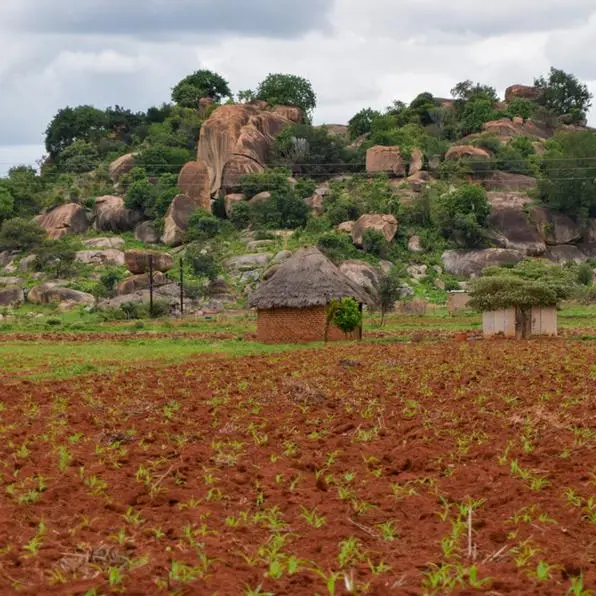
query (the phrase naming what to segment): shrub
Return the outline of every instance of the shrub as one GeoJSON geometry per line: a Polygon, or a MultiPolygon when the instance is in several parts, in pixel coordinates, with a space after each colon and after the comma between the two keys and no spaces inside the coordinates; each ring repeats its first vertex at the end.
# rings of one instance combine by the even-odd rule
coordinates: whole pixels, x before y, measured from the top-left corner
{"type": "MultiPolygon", "coordinates": [[[[332,301],[328,308],[328,319],[343,332],[347,334],[360,327],[362,323],[362,314],[358,302],[352,298],[343,298],[345,299],[332,301]]],[[[327,339],[327,328],[325,334],[325,339],[327,339]]]]}
{"type": "Polygon", "coordinates": [[[230,220],[232,224],[235,228],[240,230],[247,228],[250,224],[251,219],[250,214],[251,209],[249,204],[245,201],[241,201],[235,203],[232,207],[230,214],[230,220]]]}
{"type": "Polygon", "coordinates": [[[362,245],[364,251],[381,259],[386,259],[389,251],[389,245],[383,234],[377,230],[369,229],[364,231],[362,245]]]}
{"type": "Polygon", "coordinates": [[[0,228],[0,249],[5,250],[20,250],[25,251],[39,248],[47,236],[46,230],[35,222],[22,218],[13,218],[3,222],[0,228]]]}
{"type": "Polygon", "coordinates": [[[388,275],[382,276],[379,286],[379,305],[381,312],[381,327],[384,323],[386,313],[392,311],[394,308],[395,303],[401,295],[401,282],[396,268],[392,268],[388,275]]]}
{"type": "Polygon", "coordinates": [[[204,241],[212,239],[219,235],[222,229],[222,222],[211,214],[198,208],[189,218],[187,233],[187,239],[190,241],[204,241]]]}
{"type": "Polygon", "coordinates": [[[58,278],[65,277],[71,273],[75,262],[76,250],[69,239],[64,238],[56,241],[52,240],[44,241],[39,250],[35,262],[35,269],[38,271],[45,271],[58,278]]]}
{"type": "Polygon", "coordinates": [[[196,276],[205,278],[211,281],[216,279],[220,273],[221,269],[215,258],[211,253],[205,252],[198,245],[190,245],[187,249],[186,258],[187,261],[190,265],[192,273],[196,276]]]}
{"type": "Polygon", "coordinates": [[[317,247],[333,262],[337,264],[345,260],[351,259],[357,255],[357,251],[353,244],[351,237],[345,233],[329,232],[320,237],[317,243],[317,247]]]}
{"type": "Polygon", "coordinates": [[[592,267],[587,263],[583,263],[578,266],[577,272],[577,282],[584,286],[591,286],[593,282],[593,274],[592,267]]]}
{"type": "Polygon", "coordinates": [[[377,111],[370,108],[365,108],[352,117],[348,123],[349,133],[350,139],[353,140],[363,135],[372,131],[374,120],[382,115],[377,111]]]}
{"type": "Polygon", "coordinates": [[[291,186],[288,179],[291,175],[291,170],[284,168],[273,168],[261,173],[252,173],[242,176],[240,180],[240,191],[249,199],[260,193],[265,191],[272,192],[278,191],[287,192],[291,190],[291,186]]]}
{"type": "Polygon", "coordinates": [[[536,102],[523,98],[514,98],[509,104],[506,113],[509,118],[520,117],[526,120],[533,117],[538,107],[536,102]]]}

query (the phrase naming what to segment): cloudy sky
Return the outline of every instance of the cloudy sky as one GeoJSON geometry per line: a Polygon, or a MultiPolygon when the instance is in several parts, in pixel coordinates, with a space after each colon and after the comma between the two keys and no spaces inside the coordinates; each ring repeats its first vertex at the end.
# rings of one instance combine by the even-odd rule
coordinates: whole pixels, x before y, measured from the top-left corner
{"type": "MultiPolygon", "coordinates": [[[[316,123],[344,123],[363,106],[383,108],[396,99],[408,101],[424,90],[446,97],[456,82],[469,78],[494,85],[501,94],[510,83],[531,83],[535,75],[546,73],[551,65],[576,74],[596,94],[596,2],[592,0],[502,0],[488,3],[471,0],[210,0],[0,0],[0,173],[16,163],[33,163],[43,155],[43,131],[57,110],[67,105],[92,104],[102,108],[116,104],[138,110],[169,100],[170,88],[181,78],[200,67],[215,70],[226,77],[235,91],[254,87],[270,72],[289,72],[310,78],[318,96],[316,123]]],[[[590,123],[596,125],[596,110],[591,111],[590,123]]]]}

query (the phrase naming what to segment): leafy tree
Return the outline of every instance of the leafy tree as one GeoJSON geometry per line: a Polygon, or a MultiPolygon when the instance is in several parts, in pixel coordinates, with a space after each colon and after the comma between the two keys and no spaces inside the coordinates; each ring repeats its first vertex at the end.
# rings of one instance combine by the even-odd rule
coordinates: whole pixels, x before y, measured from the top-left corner
{"type": "Polygon", "coordinates": [[[413,118],[419,122],[423,126],[430,125],[433,121],[431,114],[436,107],[434,96],[428,92],[423,92],[416,97],[410,104],[408,108],[411,113],[413,118]]]}
{"type": "Polygon", "coordinates": [[[8,177],[3,181],[14,200],[14,207],[16,216],[29,216],[38,212],[40,207],[40,195],[44,189],[44,184],[41,178],[33,168],[29,166],[19,166],[11,168],[8,172],[8,177]]]}
{"type": "Polygon", "coordinates": [[[310,209],[303,199],[296,196],[295,192],[293,190],[286,192],[274,191],[269,199],[262,201],[250,206],[250,219],[252,224],[257,227],[272,229],[278,228],[285,229],[293,229],[305,226],[310,213],[310,209]]]}
{"type": "Polygon", "coordinates": [[[256,99],[265,100],[271,105],[292,105],[300,107],[309,119],[316,105],[316,95],[310,82],[306,79],[302,77],[294,75],[276,73],[278,74],[269,74],[258,86],[256,93],[256,99]]]}
{"type": "Polygon", "coordinates": [[[511,118],[520,117],[526,120],[532,118],[536,112],[538,106],[536,102],[525,98],[514,98],[508,105],[506,115],[511,118]]]}
{"type": "Polygon", "coordinates": [[[548,149],[543,158],[542,171],[538,187],[540,197],[546,205],[581,221],[585,221],[590,217],[596,217],[596,133],[588,131],[558,133],[548,145],[548,149]]]}
{"type": "Polygon", "coordinates": [[[206,278],[211,281],[216,279],[220,273],[221,269],[213,254],[204,251],[202,245],[194,243],[187,246],[186,255],[186,259],[190,264],[193,274],[197,276],[206,278]]]}
{"type": "Polygon", "coordinates": [[[327,340],[329,324],[331,322],[346,334],[351,333],[362,325],[362,314],[358,302],[353,298],[342,298],[344,299],[332,301],[328,307],[327,318],[327,323],[325,331],[325,341],[327,340]]]}
{"type": "Polygon", "coordinates": [[[70,274],[74,265],[76,256],[76,250],[69,238],[64,238],[57,240],[47,240],[40,246],[35,263],[35,270],[47,272],[58,278],[64,277],[70,274]]]}
{"type": "Polygon", "coordinates": [[[108,122],[105,112],[89,105],[85,105],[74,108],[68,107],[59,110],[46,129],[45,143],[46,149],[53,158],[76,140],[90,141],[104,135],[108,122]]]}
{"type": "Polygon", "coordinates": [[[369,229],[364,231],[362,242],[362,247],[365,252],[373,255],[381,259],[386,259],[389,251],[389,245],[383,234],[377,230],[369,229]]]}
{"type": "Polygon", "coordinates": [[[192,155],[189,150],[181,147],[173,147],[162,145],[155,145],[140,151],[136,162],[142,165],[150,177],[159,176],[166,173],[179,172],[183,165],[192,159],[192,155]]]}
{"type": "Polygon", "coordinates": [[[439,195],[431,206],[431,216],[434,224],[445,238],[453,240],[466,247],[475,247],[481,245],[484,239],[484,233],[483,229],[486,224],[490,211],[486,192],[481,186],[474,184],[465,184],[456,190],[439,195]]]}
{"type": "Polygon", "coordinates": [[[319,237],[317,244],[318,249],[328,258],[337,265],[343,261],[353,258],[358,254],[350,236],[344,233],[332,232],[327,232],[319,237]]]}
{"type": "Polygon", "coordinates": [[[0,187],[0,224],[4,221],[13,217],[15,209],[15,204],[14,199],[9,190],[4,187],[0,187]]]}
{"type": "Polygon", "coordinates": [[[500,115],[493,109],[493,101],[488,99],[474,99],[476,100],[466,102],[462,107],[457,127],[459,135],[464,136],[479,131],[484,123],[496,119],[500,115]]]}
{"type": "Polygon", "coordinates": [[[352,117],[348,123],[349,134],[351,141],[363,135],[372,131],[374,120],[382,115],[377,111],[370,108],[365,108],[352,117]]]}
{"type": "Polygon", "coordinates": [[[101,160],[97,145],[78,138],[68,146],[63,149],[60,154],[60,171],[63,173],[72,173],[77,174],[91,171],[98,166],[101,160]]]}
{"type": "Polygon", "coordinates": [[[235,202],[232,207],[230,215],[230,221],[234,227],[240,230],[247,228],[250,224],[251,218],[251,211],[249,203],[245,201],[235,202]]]}
{"type": "Polygon", "coordinates": [[[488,101],[494,104],[499,99],[495,89],[493,87],[474,82],[470,80],[466,80],[457,84],[451,91],[451,95],[457,100],[467,102],[480,100],[484,101],[488,101]]]}
{"type": "Polygon", "coordinates": [[[209,70],[199,70],[183,78],[172,90],[172,100],[179,105],[186,108],[199,108],[199,99],[207,97],[219,103],[223,98],[232,96],[228,82],[220,75],[209,70]]]}
{"type": "Polygon", "coordinates": [[[394,309],[395,302],[397,301],[401,294],[401,281],[399,277],[397,268],[393,267],[389,273],[381,278],[379,285],[379,305],[381,313],[381,326],[384,325],[386,314],[394,309]]]}
{"type": "Polygon", "coordinates": [[[47,236],[46,230],[35,222],[22,218],[12,218],[4,221],[0,229],[0,250],[20,250],[25,251],[39,248],[47,236]]]}
{"type": "Polygon", "coordinates": [[[536,260],[523,262],[513,267],[492,267],[484,270],[482,277],[472,280],[469,287],[470,307],[480,311],[490,311],[515,307],[518,313],[522,337],[527,338],[531,333],[531,308],[536,307],[543,307],[554,306],[570,295],[572,288],[572,277],[569,271],[536,260]]]}
{"type": "Polygon", "coordinates": [[[211,214],[201,209],[197,209],[189,218],[187,234],[187,239],[191,241],[197,241],[201,242],[213,239],[221,233],[222,229],[222,222],[211,214]]]}
{"type": "Polygon", "coordinates": [[[592,95],[586,85],[582,83],[573,75],[558,69],[551,67],[549,74],[535,79],[535,86],[543,90],[537,102],[559,116],[568,115],[571,122],[579,122],[585,120],[588,111],[591,106],[592,95]]]}

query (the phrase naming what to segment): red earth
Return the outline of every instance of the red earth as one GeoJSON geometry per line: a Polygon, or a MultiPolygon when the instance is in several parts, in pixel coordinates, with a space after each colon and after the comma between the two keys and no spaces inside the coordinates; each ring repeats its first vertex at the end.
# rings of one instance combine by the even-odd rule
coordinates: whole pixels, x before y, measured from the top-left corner
{"type": "Polygon", "coordinates": [[[276,355],[230,358],[203,355],[177,365],[59,381],[29,382],[0,376],[0,589],[2,594],[138,594],[331,594],[335,580],[335,594],[564,594],[570,587],[596,590],[596,343],[563,340],[451,342],[337,345],[276,355]]]}

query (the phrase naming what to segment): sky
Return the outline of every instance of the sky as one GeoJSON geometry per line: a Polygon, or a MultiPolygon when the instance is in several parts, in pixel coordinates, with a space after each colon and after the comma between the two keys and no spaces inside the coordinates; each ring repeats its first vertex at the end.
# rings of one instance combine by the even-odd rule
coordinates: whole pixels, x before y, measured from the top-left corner
{"type": "MultiPolygon", "coordinates": [[[[204,68],[223,74],[234,91],[253,88],[271,72],[299,74],[311,80],[319,101],[314,116],[315,123],[344,124],[363,107],[385,108],[396,99],[408,102],[424,90],[445,98],[456,83],[468,79],[494,85],[502,96],[509,84],[531,84],[535,76],[547,73],[551,65],[572,73],[585,82],[596,96],[596,2],[592,0],[502,0],[492,3],[465,0],[201,0],[0,0],[0,175],[14,164],[33,164],[43,156],[44,130],[56,112],[67,105],[91,104],[103,108],[115,104],[138,111],[169,100],[172,86],[189,73],[204,68]]],[[[596,109],[591,110],[590,125],[596,125],[596,109]]]]}

